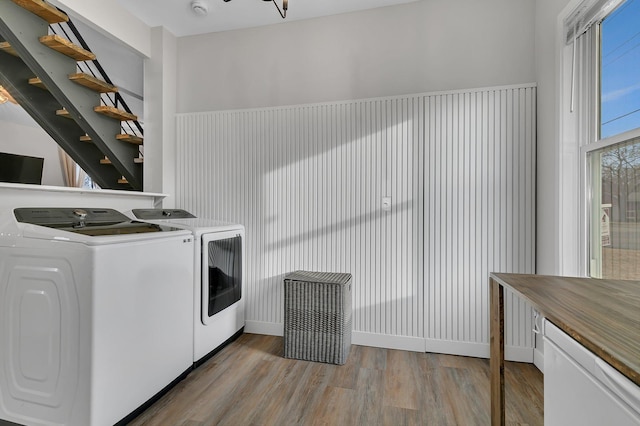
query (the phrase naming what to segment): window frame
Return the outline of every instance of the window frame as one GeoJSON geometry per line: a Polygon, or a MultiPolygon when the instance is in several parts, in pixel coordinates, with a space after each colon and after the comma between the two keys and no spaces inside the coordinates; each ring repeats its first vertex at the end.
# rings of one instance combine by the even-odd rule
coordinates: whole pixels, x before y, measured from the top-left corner
{"type": "Polygon", "coordinates": [[[558,172],[558,189],[555,195],[558,223],[558,236],[557,240],[558,256],[556,273],[560,275],[589,277],[592,269],[591,235],[591,221],[594,192],[589,155],[597,151],[626,141],[640,135],[640,130],[636,129],[623,133],[600,139],[600,27],[602,21],[622,4],[625,0],[571,0],[557,17],[557,61],[558,95],[556,99],[557,117],[557,154],[556,165],[558,172]]]}
{"type": "Polygon", "coordinates": [[[580,146],[580,160],[584,167],[584,177],[582,187],[586,193],[582,199],[586,199],[586,237],[583,252],[586,256],[586,260],[584,272],[586,276],[598,278],[601,276],[601,269],[594,266],[595,261],[602,258],[602,246],[598,245],[600,253],[595,253],[595,241],[600,239],[600,235],[595,235],[596,204],[600,207],[601,201],[601,189],[596,188],[593,161],[590,161],[590,155],[618,145],[622,145],[634,139],[640,138],[640,127],[628,131],[603,138],[601,136],[601,99],[602,89],[601,85],[602,45],[602,21],[619,7],[623,5],[626,0],[624,0],[605,15],[600,17],[586,32],[593,32],[589,49],[591,54],[588,73],[590,72],[595,83],[592,87],[592,93],[588,94],[588,100],[585,105],[581,105],[593,119],[593,126],[587,130],[588,137],[584,144],[580,146]]]}

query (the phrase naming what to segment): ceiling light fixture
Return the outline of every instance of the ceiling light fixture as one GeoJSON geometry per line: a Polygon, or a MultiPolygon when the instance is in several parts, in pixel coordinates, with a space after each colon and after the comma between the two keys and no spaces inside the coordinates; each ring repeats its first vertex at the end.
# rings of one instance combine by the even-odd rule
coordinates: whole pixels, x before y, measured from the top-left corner
{"type": "Polygon", "coordinates": [[[206,16],[208,13],[208,4],[201,0],[195,0],[191,2],[191,6],[192,10],[196,15],[201,16],[206,16]]]}
{"type": "Polygon", "coordinates": [[[288,7],[288,0],[283,0],[283,4],[282,11],[275,0],[265,0],[263,1],[273,2],[273,3],[276,7],[280,15],[283,19],[286,18],[286,14],[288,7]]]}

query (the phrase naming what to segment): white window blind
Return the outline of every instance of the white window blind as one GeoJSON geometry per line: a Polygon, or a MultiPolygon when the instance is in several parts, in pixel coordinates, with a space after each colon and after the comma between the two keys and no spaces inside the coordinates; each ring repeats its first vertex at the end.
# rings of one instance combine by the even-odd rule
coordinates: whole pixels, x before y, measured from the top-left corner
{"type": "Polygon", "coordinates": [[[564,21],[565,43],[569,44],[573,43],[575,39],[579,37],[587,31],[594,23],[598,22],[624,2],[624,0],[584,0],[564,21]]]}

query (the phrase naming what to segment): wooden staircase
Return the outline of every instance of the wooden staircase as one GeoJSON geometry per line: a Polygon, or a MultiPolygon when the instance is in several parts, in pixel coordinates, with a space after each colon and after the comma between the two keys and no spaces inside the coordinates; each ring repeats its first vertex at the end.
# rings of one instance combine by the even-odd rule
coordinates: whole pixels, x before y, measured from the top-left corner
{"type": "Polygon", "coordinates": [[[49,34],[49,24],[69,21],[68,15],[42,0],[2,0],[0,4],[0,85],[5,86],[16,99],[90,176],[101,188],[142,190],[142,157],[139,150],[143,142],[142,136],[122,131],[122,122],[137,121],[137,116],[114,106],[102,104],[101,95],[118,93],[118,87],[84,72],[78,72],[77,62],[96,60],[95,54],[56,34],[49,34]],[[56,116],[68,119],[61,122],[54,122],[56,116]],[[24,78],[25,70],[30,70],[31,76],[24,78]],[[50,108],[55,99],[59,106],[50,108]],[[42,92],[36,96],[34,90],[42,92]],[[41,105],[48,105],[48,111],[41,105]]]}

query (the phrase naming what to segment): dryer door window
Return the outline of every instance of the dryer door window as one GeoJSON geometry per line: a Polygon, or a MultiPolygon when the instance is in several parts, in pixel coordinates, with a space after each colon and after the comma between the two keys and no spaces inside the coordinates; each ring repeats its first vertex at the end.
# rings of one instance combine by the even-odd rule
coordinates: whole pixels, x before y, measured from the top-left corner
{"type": "Polygon", "coordinates": [[[203,319],[206,324],[208,318],[212,317],[219,312],[232,305],[241,299],[242,285],[242,240],[240,235],[235,235],[227,238],[213,239],[204,240],[203,255],[203,289],[204,296],[203,305],[203,319]]]}

